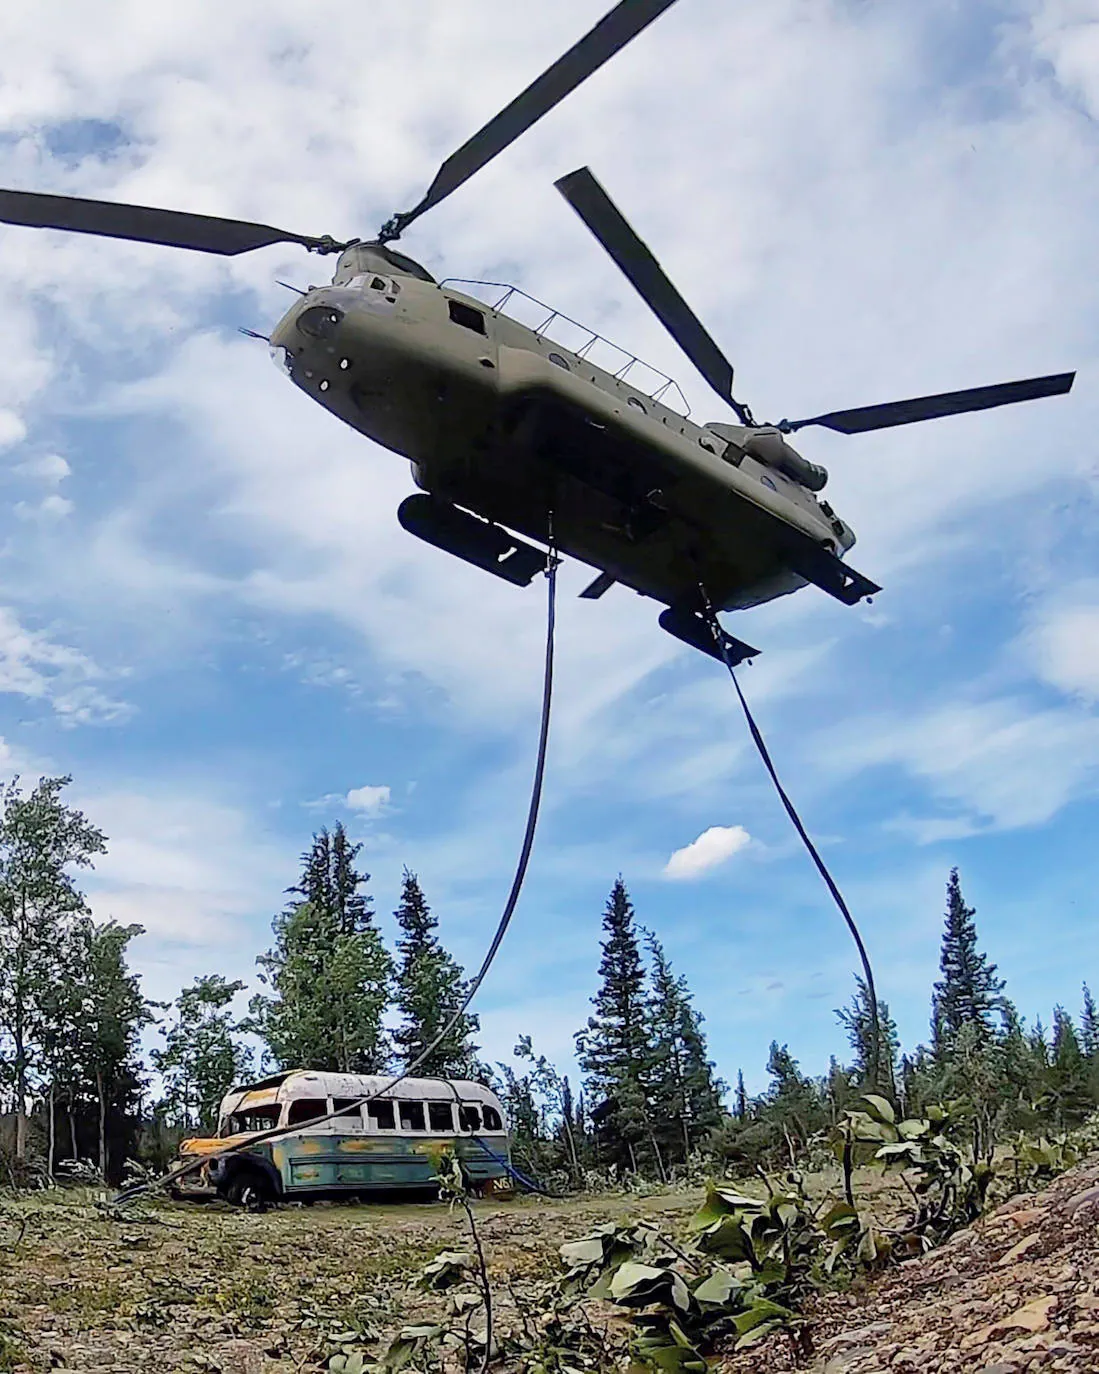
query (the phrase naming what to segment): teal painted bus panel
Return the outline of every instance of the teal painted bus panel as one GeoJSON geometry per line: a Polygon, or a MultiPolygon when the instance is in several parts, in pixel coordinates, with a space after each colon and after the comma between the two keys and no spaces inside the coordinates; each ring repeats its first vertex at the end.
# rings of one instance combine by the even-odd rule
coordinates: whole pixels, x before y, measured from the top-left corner
{"type": "Polygon", "coordinates": [[[493,1137],[486,1141],[487,1149],[467,1138],[379,1136],[358,1134],[336,1135],[317,1134],[292,1137],[283,1140],[269,1155],[281,1175],[284,1193],[297,1195],[313,1191],[364,1190],[430,1186],[436,1178],[441,1154],[456,1152],[469,1178],[478,1183],[507,1176],[507,1169],[491,1155],[507,1158],[507,1136],[493,1137]]]}

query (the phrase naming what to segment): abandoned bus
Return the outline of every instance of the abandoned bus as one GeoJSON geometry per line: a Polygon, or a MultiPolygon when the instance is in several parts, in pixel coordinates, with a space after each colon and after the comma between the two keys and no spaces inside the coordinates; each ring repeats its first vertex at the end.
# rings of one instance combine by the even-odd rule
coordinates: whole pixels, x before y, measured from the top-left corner
{"type": "Polygon", "coordinates": [[[441,1155],[448,1150],[457,1157],[470,1187],[478,1191],[507,1188],[509,1141],[502,1106],[490,1089],[468,1080],[407,1078],[371,1100],[328,1121],[321,1118],[387,1089],[388,1077],[291,1070],[230,1091],[221,1102],[217,1136],[184,1139],[180,1147],[181,1165],[233,1145],[245,1147],[220,1159],[210,1158],[198,1171],[179,1182],[181,1195],[216,1194],[234,1203],[431,1188],[441,1155]],[[247,1148],[249,1138],[278,1126],[301,1129],[247,1148]]]}

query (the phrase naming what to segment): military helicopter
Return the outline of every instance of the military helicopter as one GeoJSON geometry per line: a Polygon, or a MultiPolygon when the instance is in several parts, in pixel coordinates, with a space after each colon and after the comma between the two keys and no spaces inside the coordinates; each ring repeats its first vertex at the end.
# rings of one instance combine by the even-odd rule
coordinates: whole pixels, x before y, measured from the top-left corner
{"type": "Polygon", "coordinates": [[[309,237],[256,223],[108,202],[0,189],[0,222],[131,239],[229,256],[287,242],[319,254],[339,253],[332,284],[304,291],[268,337],[273,355],[300,389],[359,432],[410,460],[418,491],[401,502],[397,518],[408,532],[515,585],[527,585],[560,551],[600,571],[580,596],[597,599],[617,582],[666,605],[658,621],[666,631],[709,654],[736,664],[758,651],[718,629],[710,612],[755,606],[812,583],[849,605],[881,589],[843,561],[856,536],[820,495],[829,474],[796,451],[786,437],[810,425],[853,434],[1068,392],[1074,372],[762,424],[734,396],[732,365],[586,166],[554,183],[739,423],[696,423],[666,403],[669,381],[649,393],[630,383],[630,363],[614,373],[593,363],[588,342],[571,351],[548,337],[549,320],[530,328],[502,310],[513,289],[495,307],[434,277],[392,245],[413,222],[460,187],[664,12],[676,0],[621,0],[594,28],[444,162],[420,203],[388,220],[372,241],[309,237]]]}

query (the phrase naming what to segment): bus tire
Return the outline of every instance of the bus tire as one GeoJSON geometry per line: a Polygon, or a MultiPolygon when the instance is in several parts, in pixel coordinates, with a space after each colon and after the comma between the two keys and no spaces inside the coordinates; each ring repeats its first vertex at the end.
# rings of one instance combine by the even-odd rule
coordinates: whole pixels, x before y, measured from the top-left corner
{"type": "Polygon", "coordinates": [[[271,1200],[271,1191],[267,1180],[259,1170],[245,1167],[237,1170],[226,1186],[225,1197],[230,1204],[250,1210],[260,1208],[271,1200]]]}

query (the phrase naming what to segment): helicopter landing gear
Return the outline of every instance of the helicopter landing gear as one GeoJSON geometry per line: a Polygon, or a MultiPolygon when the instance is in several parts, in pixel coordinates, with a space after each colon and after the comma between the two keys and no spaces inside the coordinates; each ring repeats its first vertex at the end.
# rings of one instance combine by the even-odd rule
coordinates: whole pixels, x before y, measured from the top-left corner
{"type": "Polygon", "coordinates": [[[699,611],[679,606],[666,609],[659,617],[660,627],[678,639],[721,662],[727,661],[734,666],[759,654],[759,650],[739,640],[720,629],[724,651],[718,647],[710,621],[699,611]]]}
{"type": "Polygon", "coordinates": [[[431,495],[418,493],[408,496],[398,507],[397,516],[402,527],[422,540],[518,586],[527,586],[537,574],[546,571],[549,557],[540,550],[524,542],[497,525],[491,524],[431,495]]]}

